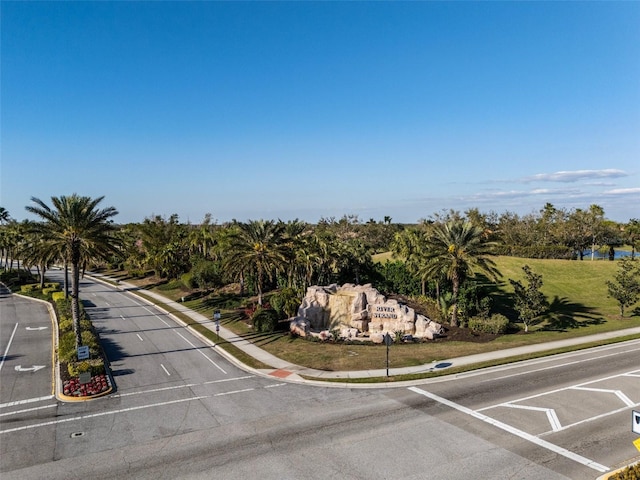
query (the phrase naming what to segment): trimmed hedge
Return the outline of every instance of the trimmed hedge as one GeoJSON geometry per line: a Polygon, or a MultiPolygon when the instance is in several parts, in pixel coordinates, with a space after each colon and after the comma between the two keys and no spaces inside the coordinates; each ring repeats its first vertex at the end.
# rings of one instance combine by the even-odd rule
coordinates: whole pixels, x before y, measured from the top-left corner
{"type": "Polygon", "coordinates": [[[60,301],[64,301],[65,297],[65,292],[59,291],[53,291],[51,295],[52,300],[57,303],[60,301]]]}
{"type": "Polygon", "coordinates": [[[40,289],[40,288],[39,284],[25,284],[27,285],[22,285],[20,288],[21,293],[31,293],[40,289]]]}
{"type": "Polygon", "coordinates": [[[495,314],[490,317],[491,318],[475,317],[470,318],[468,322],[468,328],[475,332],[493,334],[505,334],[509,325],[509,321],[503,314],[495,314]]]}
{"type": "Polygon", "coordinates": [[[635,465],[630,466],[619,472],[613,475],[608,477],[608,480],[640,480],[640,463],[636,463],[635,465]]]}

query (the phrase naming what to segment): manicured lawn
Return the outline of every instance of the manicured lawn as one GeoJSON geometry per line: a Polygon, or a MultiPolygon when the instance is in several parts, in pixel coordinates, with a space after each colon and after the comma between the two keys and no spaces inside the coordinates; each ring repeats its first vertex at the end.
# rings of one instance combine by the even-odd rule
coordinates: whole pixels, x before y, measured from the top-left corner
{"type": "MultiPolygon", "coordinates": [[[[435,361],[500,349],[508,348],[640,326],[640,308],[632,309],[621,320],[616,302],[607,297],[606,280],[612,279],[617,269],[617,262],[584,260],[578,261],[525,259],[510,257],[498,257],[494,259],[503,276],[495,292],[494,305],[500,310],[509,311],[509,294],[513,291],[508,278],[520,280],[524,277],[522,267],[527,263],[535,273],[542,275],[544,284],[542,289],[551,304],[550,312],[542,323],[533,326],[528,334],[521,333],[505,335],[486,343],[443,341],[392,345],[390,352],[390,364],[392,368],[418,365],[435,361]]],[[[248,303],[250,299],[239,299],[229,295],[214,295],[208,298],[191,298],[187,292],[177,284],[149,287],[166,297],[179,301],[184,295],[186,306],[210,317],[215,309],[221,309],[223,325],[269,352],[292,363],[321,370],[348,370],[381,369],[386,367],[386,347],[379,345],[310,342],[299,338],[292,338],[288,333],[254,334],[245,322],[242,309],[238,307],[241,301],[248,303]]]]}

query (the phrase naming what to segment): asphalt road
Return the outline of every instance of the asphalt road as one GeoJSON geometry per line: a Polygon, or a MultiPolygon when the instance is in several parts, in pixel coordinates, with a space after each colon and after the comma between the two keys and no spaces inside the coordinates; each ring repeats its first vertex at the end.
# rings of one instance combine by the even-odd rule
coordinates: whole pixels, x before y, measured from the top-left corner
{"type": "MultiPolygon", "coordinates": [[[[13,342],[0,374],[0,471],[2,479],[135,478],[315,479],[320,478],[379,479],[402,478],[466,479],[501,478],[540,479],[595,479],[604,471],[638,458],[630,428],[630,412],[640,404],[640,342],[633,342],[462,375],[445,380],[417,382],[393,388],[333,388],[290,383],[239,369],[164,313],[130,294],[84,279],[81,286],[82,297],[112,361],[117,390],[113,395],[89,402],[65,403],[46,397],[50,390],[50,367],[32,373],[31,380],[44,386],[26,390],[15,387],[9,401],[4,385],[14,381],[15,361],[27,355],[13,342]],[[49,369],[44,379],[35,376],[49,369]]],[[[11,328],[31,313],[5,314],[17,300],[11,296],[1,296],[1,349],[4,354],[11,328]]],[[[22,300],[37,310],[41,306],[22,300]]]]}

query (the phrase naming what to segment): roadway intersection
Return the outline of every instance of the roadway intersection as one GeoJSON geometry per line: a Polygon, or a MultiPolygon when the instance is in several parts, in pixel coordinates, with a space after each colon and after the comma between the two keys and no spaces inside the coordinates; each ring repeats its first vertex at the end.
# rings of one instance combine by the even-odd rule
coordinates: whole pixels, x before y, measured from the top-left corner
{"type": "Polygon", "coordinates": [[[4,293],[0,297],[3,364],[0,370],[0,446],[2,479],[68,478],[68,472],[99,479],[119,475],[129,478],[256,478],[422,478],[465,479],[471,469],[477,478],[579,479],[594,478],[640,457],[632,442],[637,437],[630,429],[630,411],[640,405],[640,340],[443,378],[384,388],[359,388],[352,386],[316,386],[294,383],[243,369],[219,356],[216,350],[164,313],[134,296],[85,278],[81,285],[83,299],[111,360],[117,391],[110,396],[89,402],[65,403],[51,397],[51,320],[42,304],[4,293]],[[44,364],[46,368],[28,372],[15,369],[44,364]]]}

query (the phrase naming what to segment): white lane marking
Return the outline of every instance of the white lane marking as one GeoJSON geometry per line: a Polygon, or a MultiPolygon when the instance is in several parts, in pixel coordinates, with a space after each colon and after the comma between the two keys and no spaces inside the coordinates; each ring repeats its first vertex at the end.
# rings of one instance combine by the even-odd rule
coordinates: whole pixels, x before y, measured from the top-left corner
{"type": "Polygon", "coordinates": [[[178,332],[177,331],[173,333],[175,333],[182,338],[198,352],[212,364],[220,370],[223,374],[227,374],[227,372],[214,361],[210,358],[203,352],[199,349],[201,347],[198,347],[178,332]]]}
{"type": "Polygon", "coordinates": [[[22,372],[30,372],[34,373],[39,370],[45,368],[45,366],[43,365],[34,365],[30,367],[22,367],[21,365],[17,365],[16,367],[15,365],[15,371],[22,372]]]}
{"type": "Polygon", "coordinates": [[[220,393],[213,395],[214,397],[230,395],[238,393],[242,393],[256,390],[253,388],[247,388],[249,389],[245,389],[227,392],[220,393]]]}
{"type": "Polygon", "coordinates": [[[25,413],[33,411],[55,407],[57,407],[57,404],[52,404],[48,405],[26,409],[14,411],[3,413],[0,414],[0,417],[25,413]]]}
{"type": "MultiPolygon", "coordinates": [[[[628,407],[621,407],[621,408],[598,415],[576,422],[572,424],[566,425],[559,429],[558,431],[566,430],[568,429],[582,424],[591,422],[602,418],[622,412],[628,412],[628,407]]],[[[540,434],[541,436],[553,433],[556,433],[552,431],[551,431],[540,434]]],[[[630,407],[636,407],[640,406],[640,402],[636,404],[630,407]]]]}
{"type": "Polygon", "coordinates": [[[630,407],[634,406],[634,402],[621,391],[620,390],[602,389],[597,388],[577,387],[573,387],[570,389],[577,390],[588,391],[604,393],[613,393],[628,406],[630,407]]]}
{"type": "Polygon", "coordinates": [[[253,375],[248,375],[246,376],[238,377],[215,380],[214,380],[203,382],[203,385],[210,384],[227,382],[231,381],[242,380],[251,378],[255,378],[254,377],[253,375]]]}
{"type": "Polygon", "coordinates": [[[168,376],[172,376],[171,375],[164,365],[162,364],[160,364],[161,367],[165,372],[168,376]]]}
{"type": "MultiPolygon", "coordinates": [[[[496,381],[518,376],[544,371],[552,369],[564,367],[593,360],[600,360],[604,358],[629,353],[627,350],[623,352],[618,352],[579,360],[541,368],[499,377],[483,380],[482,382],[496,381]]],[[[505,368],[513,369],[514,368],[522,367],[522,365],[517,365],[515,364],[505,368]]],[[[584,355],[584,352],[579,352],[574,355],[584,355]]],[[[553,361],[552,359],[545,359],[544,362],[553,361]]],[[[623,345],[618,345],[610,347],[612,348],[619,347],[623,345]]]]}
{"type": "Polygon", "coordinates": [[[287,384],[283,383],[278,383],[280,384],[268,385],[263,388],[272,388],[277,387],[284,386],[287,384]]]}
{"type": "Polygon", "coordinates": [[[45,326],[42,326],[38,327],[25,327],[25,330],[30,331],[38,331],[45,330],[49,327],[45,326]]]}
{"type": "Polygon", "coordinates": [[[134,395],[144,394],[151,393],[155,393],[163,391],[194,387],[194,386],[211,384],[242,380],[253,378],[253,376],[243,376],[241,377],[229,378],[204,382],[200,384],[193,383],[152,389],[133,392],[112,394],[109,398],[116,398],[134,395]]]}
{"type": "Polygon", "coordinates": [[[74,417],[61,419],[35,424],[4,430],[0,430],[0,435],[13,432],[38,428],[92,418],[109,415],[111,415],[150,408],[175,404],[208,398],[219,397],[239,393],[254,391],[254,387],[249,389],[238,390],[230,392],[221,393],[209,396],[199,396],[176,400],[145,405],[121,409],[90,414],[74,417]]]}
{"type": "Polygon", "coordinates": [[[640,371],[635,371],[622,375],[625,376],[636,377],[640,377],[640,371]]]}
{"type": "MultiPolygon", "coordinates": [[[[177,331],[173,330],[172,331],[186,342],[205,358],[212,364],[217,368],[224,374],[228,373],[214,361],[210,358],[203,352],[201,351],[199,347],[194,344],[189,340],[177,331]]],[[[157,314],[155,313],[145,306],[144,309],[159,319],[163,323],[168,327],[172,328],[173,326],[157,314]]]]}
{"type": "Polygon", "coordinates": [[[20,405],[53,399],[55,397],[52,395],[47,395],[49,396],[45,396],[27,399],[0,404],[0,408],[12,407],[15,406],[20,405]]]}
{"type": "Polygon", "coordinates": [[[5,430],[0,430],[0,434],[4,434],[19,431],[43,427],[47,426],[93,418],[102,416],[111,415],[150,408],[192,401],[207,398],[206,396],[199,396],[183,399],[170,401],[121,409],[84,415],[76,417],[65,418],[42,423],[23,426],[5,430]]]}
{"type": "Polygon", "coordinates": [[[144,341],[142,337],[138,334],[136,332],[136,334],[140,341],[144,341]]]}
{"type": "Polygon", "coordinates": [[[436,395],[416,387],[408,387],[409,390],[443,404],[510,433],[539,446],[554,452],[565,457],[602,473],[610,470],[609,468],[594,461],[532,435],[480,413],[436,395]]]}
{"type": "MultiPolygon", "coordinates": [[[[586,382],[572,386],[560,388],[521,398],[509,401],[509,403],[519,403],[531,399],[536,398],[555,393],[561,392],[572,389],[578,389],[587,385],[617,378],[627,376],[627,373],[609,376],[586,382]]],[[[495,405],[478,409],[478,411],[482,411],[494,408],[500,405],[495,405]]]]}
{"type": "Polygon", "coordinates": [[[13,330],[11,335],[4,353],[0,362],[0,370],[1,370],[8,353],[10,347],[17,329],[19,324],[17,323],[16,323],[13,330]]]}
{"type": "Polygon", "coordinates": [[[559,431],[562,427],[556,413],[554,409],[549,408],[537,407],[521,405],[517,405],[510,403],[500,404],[500,406],[511,408],[545,412],[550,423],[553,431],[559,431]]]}

